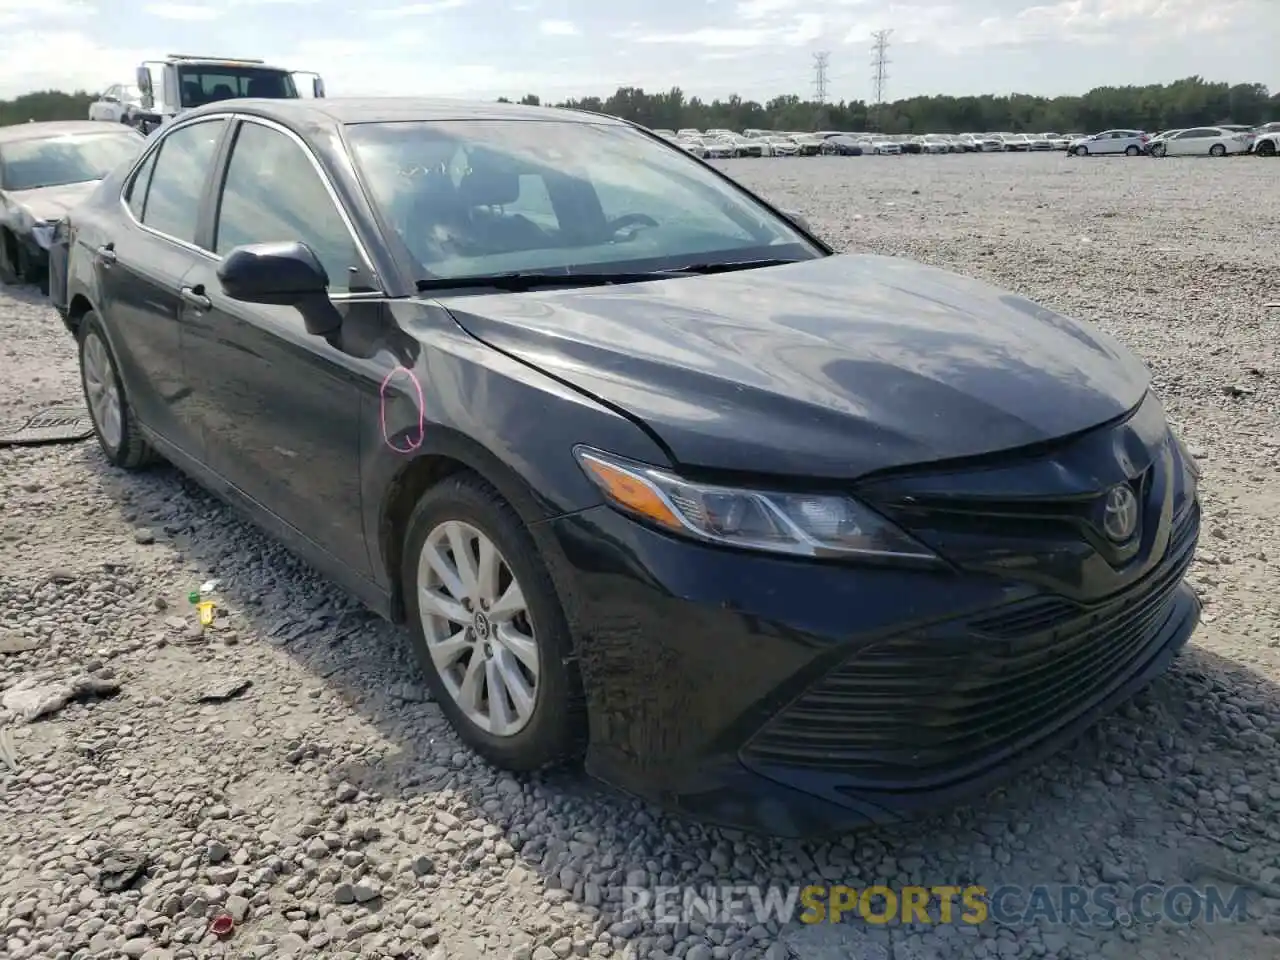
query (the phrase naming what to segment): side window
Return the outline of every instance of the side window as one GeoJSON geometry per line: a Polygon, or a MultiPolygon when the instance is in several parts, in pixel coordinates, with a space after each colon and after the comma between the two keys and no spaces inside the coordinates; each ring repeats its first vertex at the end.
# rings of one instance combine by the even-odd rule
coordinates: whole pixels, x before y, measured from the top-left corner
{"type": "Polygon", "coordinates": [[[218,141],[227,121],[218,119],[193,124],[178,129],[168,134],[160,145],[151,175],[142,220],[145,225],[165,235],[189,243],[195,243],[200,203],[206,180],[214,162],[218,141]]]}
{"type": "Polygon", "coordinates": [[[338,293],[350,290],[350,269],[359,263],[353,238],[307,153],[289,136],[257,123],[243,122],[231,154],[219,204],[214,251],[221,256],[240,245],[265,242],[300,241],[311,248],[327,272],[331,292],[338,293]]]}
{"type": "Polygon", "coordinates": [[[159,151],[153,151],[135,173],[127,189],[125,198],[133,217],[142,223],[148,189],[159,151]]]}
{"type": "Polygon", "coordinates": [[[106,89],[103,95],[104,98],[119,98],[120,94],[120,87],[117,85],[113,85],[106,89]]]}

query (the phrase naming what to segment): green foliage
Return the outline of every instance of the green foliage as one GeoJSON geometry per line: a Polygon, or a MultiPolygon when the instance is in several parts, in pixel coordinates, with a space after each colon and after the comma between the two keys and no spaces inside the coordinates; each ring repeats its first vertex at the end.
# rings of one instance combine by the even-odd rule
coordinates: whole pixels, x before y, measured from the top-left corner
{"type": "Polygon", "coordinates": [[[12,100],[0,100],[0,126],[25,123],[32,119],[37,122],[65,120],[88,120],[88,107],[96,98],[96,94],[79,91],[72,93],[50,90],[27,93],[12,100]]]}
{"type": "MultiPolygon", "coordinates": [[[[1194,76],[1165,85],[1096,88],[1083,95],[1048,98],[1022,94],[955,97],[944,95],[911,98],[883,105],[878,111],[861,101],[820,104],[792,95],[778,96],[763,104],[735,96],[710,102],[687,96],[678,86],[664,93],[647,93],[639,88],[623,87],[607,98],[590,97],[565,101],[561,106],[618,116],[654,129],[721,128],[740,130],[752,128],[797,131],[828,129],[896,133],[1027,132],[1087,133],[1115,127],[1131,127],[1149,131],[1216,123],[1256,124],[1280,119],[1280,94],[1272,96],[1264,84],[1211,83],[1194,76]]],[[[522,102],[537,102],[537,97],[528,94],[522,102]]]]}

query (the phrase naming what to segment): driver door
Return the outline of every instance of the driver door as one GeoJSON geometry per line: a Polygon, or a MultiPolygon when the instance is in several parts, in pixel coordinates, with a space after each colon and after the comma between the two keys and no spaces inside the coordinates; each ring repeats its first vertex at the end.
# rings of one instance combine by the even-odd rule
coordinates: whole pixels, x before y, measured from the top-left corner
{"type": "MultiPolygon", "coordinates": [[[[208,466],[233,487],[350,568],[366,576],[370,568],[364,534],[359,462],[361,411],[378,402],[377,381],[369,377],[364,362],[341,352],[324,338],[310,334],[297,307],[235,301],[224,294],[216,273],[218,259],[203,260],[183,279],[183,317],[195,407],[200,411],[208,466]]],[[[237,246],[272,241],[301,241],[312,249],[328,273],[330,295],[339,311],[386,309],[379,301],[360,300],[348,287],[362,262],[360,249],[306,147],[278,128],[242,118],[236,131],[217,200],[212,237],[202,238],[219,259],[237,246]]]]}

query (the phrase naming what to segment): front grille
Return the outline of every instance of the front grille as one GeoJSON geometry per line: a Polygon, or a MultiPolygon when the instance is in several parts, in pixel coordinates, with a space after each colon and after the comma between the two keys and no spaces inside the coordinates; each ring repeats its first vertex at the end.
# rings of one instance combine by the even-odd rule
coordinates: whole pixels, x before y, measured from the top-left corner
{"type": "Polygon", "coordinates": [[[1089,609],[1061,599],[1036,599],[1015,604],[969,622],[892,639],[865,648],[824,677],[756,734],[743,752],[744,762],[841,773],[850,785],[874,789],[920,789],[962,777],[1019,750],[1081,714],[1110,688],[1112,681],[1136,669],[1172,609],[1173,594],[1192,561],[1200,512],[1194,502],[1175,526],[1165,563],[1143,581],[1089,609]]]}

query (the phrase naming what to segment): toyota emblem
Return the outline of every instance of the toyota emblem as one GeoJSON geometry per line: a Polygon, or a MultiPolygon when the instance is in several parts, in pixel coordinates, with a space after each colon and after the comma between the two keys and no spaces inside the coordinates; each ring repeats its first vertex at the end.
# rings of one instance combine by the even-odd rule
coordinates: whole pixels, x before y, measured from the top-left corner
{"type": "Polygon", "coordinates": [[[1139,517],[1139,502],[1128,484],[1120,484],[1110,489],[1106,495],[1103,506],[1102,521],[1103,530],[1109,539],[1116,543],[1123,543],[1130,539],[1137,530],[1139,517]]]}

